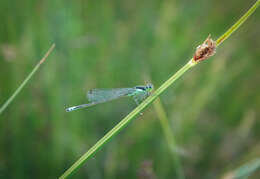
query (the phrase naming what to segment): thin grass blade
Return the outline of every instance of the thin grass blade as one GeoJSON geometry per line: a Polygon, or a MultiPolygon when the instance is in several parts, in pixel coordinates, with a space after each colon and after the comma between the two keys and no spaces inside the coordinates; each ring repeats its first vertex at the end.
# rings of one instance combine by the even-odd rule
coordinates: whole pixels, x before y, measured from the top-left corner
{"type": "Polygon", "coordinates": [[[44,56],[38,63],[34,68],[32,71],[25,79],[21,84],[11,96],[2,106],[0,109],[0,116],[1,114],[9,105],[19,93],[31,78],[39,68],[43,62],[44,62],[55,47],[55,44],[53,44],[44,56]]]}

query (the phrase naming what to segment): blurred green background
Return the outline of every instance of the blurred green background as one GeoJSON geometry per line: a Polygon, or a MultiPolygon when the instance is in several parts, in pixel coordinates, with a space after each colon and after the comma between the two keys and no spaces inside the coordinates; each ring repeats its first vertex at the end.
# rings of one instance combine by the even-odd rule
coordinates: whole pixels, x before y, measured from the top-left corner
{"type": "MultiPolygon", "coordinates": [[[[98,88],[131,87],[144,84],[151,80],[155,87],[159,86],[191,58],[194,50],[210,33],[214,39],[218,38],[240,17],[248,10],[255,0],[225,0],[213,1],[203,0],[195,1],[183,0],[142,0],[86,1],[80,0],[68,1],[0,0],[0,104],[2,105],[20,84],[52,44],[56,42],[56,48],[28,84],[0,117],[0,178],[57,178],[97,141],[136,106],[133,100],[125,98],[90,108],[69,113],[64,112],[65,107],[85,103],[87,89],[98,88]]],[[[177,147],[176,152],[180,159],[184,175],[188,178],[224,178],[229,172],[243,164],[260,156],[260,110],[260,70],[259,8],[245,24],[217,49],[217,54],[188,72],[161,96],[161,102],[166,113],[171,131],[175,137],[177,147]]],[[[133,122],[103,148],[79,170],[72,177],[93,179],[106,178],[175,178],[176,168],[161,125],[153,105],[150,105],[138,119],[133,122]]],[[[258,178],[260,172],[252,174],[251,178],[258,178]]]]}

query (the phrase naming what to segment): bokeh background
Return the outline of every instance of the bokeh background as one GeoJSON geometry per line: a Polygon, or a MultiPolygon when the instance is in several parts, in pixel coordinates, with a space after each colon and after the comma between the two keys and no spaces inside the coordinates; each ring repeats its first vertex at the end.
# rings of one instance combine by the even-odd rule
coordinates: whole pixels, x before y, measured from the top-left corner
{"type": "MultiPolygon", "coordinates": [[[[86,103],[86,91],[93,88],[133,87],[151,81],[156,88],[160,85],[189,60],[197,46],[211,33],[214,40],[224,33],[256,0],[218,0],[213,1],[205,0],[192,1],[188,0],[143,0],[85,1],[81,0],[67,1],[0,0],[0,100],[1,106],[20,84],[52,44],[56,42],[56,48],[27,85],[0,117],[0,178],[57,178],[99,139],[114,126],[136,106],[132,99],[126,98],[114,101],[87,109],[66,113],[64,107],[86,103]]],[[[177,176],[177,164],[181,167],[186,178],[224,178],[236,168],[260,156],[260,115],[260,70],[259,8],[245,24],[217,49],[217,54],[188,72],[164,93],[160,97],[163,109],[176,144],[174,152],[170,150],[159,118],[152,104],[135,120],[108,143],[71,178],[88,178],[92,179],[107,178],[173,178],[177,176]],[[175,155],[179,157],[176,166],[175,155]]],[[[251,178],[259,178],[260,172],[252,174],[251,178]]]]}

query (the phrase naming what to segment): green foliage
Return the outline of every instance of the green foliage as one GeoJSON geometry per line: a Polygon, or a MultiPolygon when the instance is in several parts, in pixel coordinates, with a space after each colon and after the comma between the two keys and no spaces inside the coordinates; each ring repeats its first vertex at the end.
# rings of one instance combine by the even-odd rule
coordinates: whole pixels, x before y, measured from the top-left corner
{"type": "MultiPolygon", "coordinates": [[[[202,0],[194,2],[186,1],[30,1],[12,1],[2,0],[0,4],[0,15],[1,19],[0,38],[0,103],[4,103],[18,85],[42,56],[51,43],[56,42],[56,49],[44,67],[24,89],[23,94],[18,96],[0,117],[0,178],[56,178],[108,131],[114,126],[135,107],[135,103],[127,98],[73,113],[65,113],[65,107],[86,102],[85,93],[90,88],[129,87],[145,83],[142,76],[149,76],[155,86],[159,86],[184,64],[193,53],[195,47],[211,32],[214,39],[220,35],[256,1],[208,1],[202,0]]],[[[172,87],[163,94],[161,99],[171,125],[174,131],[176,145],[185,151],[186,155],[180,157],[186,178],[210,178],[222,175],[226,168],[245,159],[259,158],[259,110],[260,105],[259,90],[259,37],[259,15],[258,11],[227,41],[218,48],[219,52],[214,57],[198,66],[188,73],[172,87]]],[[[152,107],[148,108],[143,115],[109,143],[91,160],[74,175],[75,178],[136,178],[145,173],[161,178],[171,178],[176,172],[159,122],[152,107]]]]}

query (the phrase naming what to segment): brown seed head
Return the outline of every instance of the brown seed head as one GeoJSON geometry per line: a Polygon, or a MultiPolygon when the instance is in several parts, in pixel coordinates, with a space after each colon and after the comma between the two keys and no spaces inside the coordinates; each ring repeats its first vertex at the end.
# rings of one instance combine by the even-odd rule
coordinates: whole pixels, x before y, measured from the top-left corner
{"type": "Polygon", "coordinates": [[[199,45],[197,48],[193,58],[194,61],[197,62],[204,60],[215,54],[216,50],[216,45],[215,41],[214,41],[210,38],[210,34],[207,39],[202,43],[204,44],[199,45]]]}

